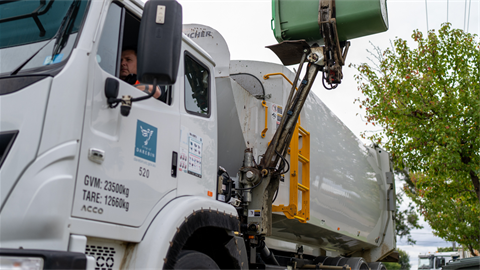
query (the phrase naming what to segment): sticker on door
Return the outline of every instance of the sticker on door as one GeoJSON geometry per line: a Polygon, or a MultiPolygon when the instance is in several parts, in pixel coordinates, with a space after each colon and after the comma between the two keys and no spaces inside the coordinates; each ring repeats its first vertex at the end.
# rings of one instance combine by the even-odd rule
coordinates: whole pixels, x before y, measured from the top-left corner
{"type": "Polygon", "coordinates": [[[156,162],[157,137],[157,128],[142,121],[137,120],[137,125],[135,145],[135,151],[134,155],[138,157],[152,162],[156,162]]]}

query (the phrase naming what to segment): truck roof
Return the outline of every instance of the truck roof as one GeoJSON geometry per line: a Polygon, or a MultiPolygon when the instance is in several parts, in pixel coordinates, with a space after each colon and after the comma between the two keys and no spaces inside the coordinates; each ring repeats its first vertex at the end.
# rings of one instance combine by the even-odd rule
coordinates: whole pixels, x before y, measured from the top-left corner
{"type": "Polygon", "coordinates": [[[457,252],[431,252],[433,253],[427,252],[429,253],[419,254],[418,258],[419,257],[428,257],[432,256],[437,257],[442,257],[449,256],[447,257],[454,256],[459,256],[459,253],[457,252]]]}

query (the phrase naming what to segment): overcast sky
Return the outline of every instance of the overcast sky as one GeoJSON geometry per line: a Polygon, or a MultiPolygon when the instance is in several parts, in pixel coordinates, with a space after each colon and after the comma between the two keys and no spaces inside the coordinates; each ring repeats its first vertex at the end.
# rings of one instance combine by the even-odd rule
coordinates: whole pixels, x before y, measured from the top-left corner
{"type": "MultiPolygon", "coordinates": [[[[197,0],[177,0],[183,7],[183,20],[184,24],[193,23],[207,25],[216,29],[222,34],[228,44],[232,60],[254,60],[281,63],[273,52],[264,47],[277,43],[271,30],[271,0],[213,0],[209,1],[197,0]]],[[[390,41],[398,37],[409,40],[414,28],[426,33],[427,29],[439,29],[442,22],[450,21],[454,28],[459,28],[478,35],[479,31],[479,19],[480,9],[479,0],[466,0],[462,1],[446,0],[413,0],[409,1],[387,0],[387,7],[390,27],[387,32],[357,39],[351,40],[351,47],[348,54],[347,63],[358,64],[369,61],[367,57],[371,57],[366,50],[373,50],[371,43],[383,50],[390,46],[390,41]]],[[[344,67],[344,82],[336,89],[332,91],[324,90],[319,79],[312,89],[332,111],[358,136],[366,127],[361,117],[365,113],[359,109],[358,104],[353,104],[355,98],[360,97],[353,76],[357,72],[352,68],[344,67]]],[[[451,246],[451,244],[433,236],[427,224],[423,222],[425,229],[413,231],[413,236],[417,241],[417,245],[413,246],[406,245],[405,241],[399,241],[398,247],[408,252],[413,270],[417,270],[417,257],[420,252],[435,252],[437,247],[451,246]]]]}

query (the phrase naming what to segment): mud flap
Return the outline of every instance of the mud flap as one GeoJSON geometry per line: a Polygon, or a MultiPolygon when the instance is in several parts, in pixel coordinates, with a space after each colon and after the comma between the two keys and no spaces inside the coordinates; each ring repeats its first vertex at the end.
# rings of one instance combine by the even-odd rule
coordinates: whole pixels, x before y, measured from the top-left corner
{"type": "Polygon", "coordinates": [[[238,269],[248,269],[248,260],[246,252],[245,244],[243,238],[236,236],[234,236],[225,246],[228,251],[230,255],[236,262],[238,269]]]}

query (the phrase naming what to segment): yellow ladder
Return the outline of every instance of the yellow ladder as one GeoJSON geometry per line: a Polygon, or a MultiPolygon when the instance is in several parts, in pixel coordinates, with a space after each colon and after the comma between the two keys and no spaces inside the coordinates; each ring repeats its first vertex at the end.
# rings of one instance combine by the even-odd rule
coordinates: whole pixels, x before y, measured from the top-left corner
{"type": "MultiPolygon", "coordinates": [[[[310,133],[300,126],[300,116],[299,118],[291,140],[289,152],[290,156],[290,187],[289,206],[282,205],[272,205],[272,212],[283,212],[288,219],[296,219],[305,224],[310,218],[310,133]],[[302,193],[301,198],[302,198],[301,209],[298,208],[298,193],[299,189],[302,193]],[[299,150],[299,143],[300,137],[302,140],[302,148],[299,150]],[[301,171],[301,183],[299,183],[299,175],[301,171]],[[302,164],[301,168],[299,168],[299,160],[302,164]]],[[[294,84],[282,73],[270,73],[263,76],[266,81],[271,76],[280,75],[292,85],[294,84]]],[[[264,133],[267,129],[267,124],[263,133],[262,131],[262,138],[265,137],[264,133]]],[[[267,107],[262,102],[262,104],[266,109],[266,118],[267,116],[267,107]]]]}
{"type": "Polygon", "coordinates": [[[296,219],[305,224],[310,218],[310,133],[300,126],[300,118],[293,133],[289,151],[290,157],[290,187],[289,206],[282,205],[272,205],[272,212],[283,212],[288,219],[296,219]],[[301,210],[298,206],[298,191],[302,191],[301,200],[301,210]],[[299,150],[299,140],[302,139],[302,148],[299,150]],[[301,184],[299,181],[299,175],[301,171],[301,184]],[[301,168],[299,168],[299,162],[301,162],[301,168]]]}

